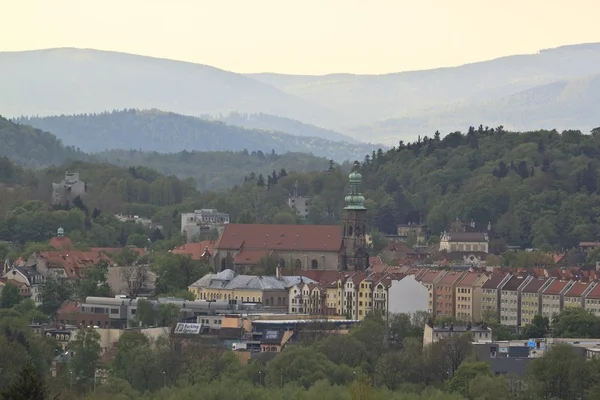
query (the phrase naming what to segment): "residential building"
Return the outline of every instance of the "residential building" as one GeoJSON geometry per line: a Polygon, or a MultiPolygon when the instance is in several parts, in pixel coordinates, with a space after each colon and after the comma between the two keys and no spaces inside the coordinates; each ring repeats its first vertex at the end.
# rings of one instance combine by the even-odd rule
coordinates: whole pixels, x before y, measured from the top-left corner
{"type": "Polygon", "coordinates": [[[444,232],[441,237],[439,251],[454,252],[481,253],[488,253],[488,247],[489,239],[487,233],[481,232],[444,232]]]}
{"type": "Polygon", "coordinates": [[[531,324],[536,315],[542,315],[542,294],[547,287],[552,284],[555,278],[540,277],[542,278],[533,278],[521,289],[521,326],[525,326],[531,324]]]}
{"type": "Polygon", "coordinates": [[[500,287],[501,298],[500,321],[502,324],[517,328],[521,326],[521,290],[534,278],[525,274],[520,273],[511,276],[509,280],[504,285],[500,287]]]}
{"type": "Polygon", "coordinates": [[[469,322],[480,322],[482,319],[481,313],[482,297],[482,285],[490,278],[487,274],[479,272],[466,272],[460,281],[457,282],[455,292],[455,316],[458,321],[469,322]]]}
{"type": "Polygon", "coordinates": [[[27,293],[28,298],[30,296],[38,307],[41,303],[41,294],[46,278],[39,273],[36,269],[30,266],[18,266],[14,265],[7,271],[0,278],[20,288],[21,293],[27,293]]]}
{"type": "Polygon", "coordinates": [[[428,289],[428,313],[434,315],[438,315],[437,308],[442,306],[440,299],[438,299],[438,294],[436,289],[436,285],[443,277],[448,271],[432,270],[428,270],[418,278],[421,283],[428,289]]]}
{"type": "Polygon", "coordinates": [[[176,247],[172,250],[172,254],[176,254],[189,255],[193,260],[202,261],[209,263],[214,253],[214,248],[215,242],[213,241],[206,240],[201,242],[191,243],[185,243],[184,245],[176,247]]]}
{"type": "Polygon", "coordinates": [[[357,319],[361,320],[367,315],[373,311],[373,281],[371,277],[367,276],[360,282],[358,289],[358,317],[357,319]]]}
{"type": "Polygon", "coordinates": [[[482,320],[493,317],[498,322],[500,322],[501,298],[500,288],[511,278],[511,274],[493,274],[482,286],[482,320]]]}
{"type": "Polygon", "coordinates": [[[576,282],[571,280],[564,280],[556,279],[547,287],[542,291],[542,305],[541,307],[542,311],[541,315],[550,319],[550,322],[553,315],[561,312],[564,306],[564,295],[571,287],[576,282]]]}
{"type": "Polygon", "coordinates": [[[425,224],[409,222],[408,224],[401,224],[397,225],[397,235],[400,240],[405,241],[410,238],[414,236],[414,245],[419,247],[420,246],[426,246],[428,238],[428,234],[427,225],[425,224]]]}
{"type": "Polygon", "coordinates": [[[215,300],[230,301],[234,300],[240,303],[261,303],[266,307],[287,311],[289,306],[288,300],[290,287],[297,285],[301,282],[306,283],[316,283],[315,281],[299,276],[269,276],[237,275],[231,270],[225,270],[217,274],[208,274],[198,280],[189,286],[188,290],[193,293],[196,299],[212,301],[215,300]]]}
{"type": "Polygon", "coordinates": [[[591,282],[577,281],[564,293],[564,309],[571,308],[583,308],[585,303],[585,299],[587,292],[591,290],[596,283],[591,282]]]}
{"type": "Polygon", "coordinates": [[[472,325],[471,323],[467,323],[467,325],[457,325],[444,323],[440,326],[434,326],[430,323],[426,323],[424,329],[423,342],[424,346],[440,341],[440,340],[462,335],[468,334],[472,335],[473,343],[488,343],[492,341],[492,332],[491,328],[481,325],[472,325]]]}
{"type": "Polygon", "coordinates": [[[341,285],[342,291],[341,296],[342,302],[341,315],[345,315],[348,319],[359,320],[365,317],[363,316],[359,316],[359,312],[358,301],[360,284],[365,278],[364,273],[357,272],[346,276],[341,279],[342,287],[341,285]]]}
{"type": "Polygon", "coordinates": [[[456,284],[465,276],[466,272],[449,271],[437,282],[436,287],[437,304],[435,316],[446,316],[455,317],[456,291],[456,284]]]}
{"type": "Polygon", "coordinates": [[[192,213],[181,213],[181,234],[187,238],[187,241],[193,241],[202,232],[207,232],[211,230],[216,230],[221,233],[225,225],[230,223],[230,214],[222,213],[215,209],[199,209],[201,210],[196,210],[192,213]]]}
{"type": "Polygon", "coordinates": [[[587,293],[585,300],[585,309],[597,316],[600,316],[600,284],[595,284],[593,288],[587,293]]]}
{"type": "Polygon", "coordinates": [[[52,183],[52,204],[57,205],[67,205],[74,201],[78,197],[83,197],[86,192],[86,185],[80,178],[78,172],[65,172],[65,179],[59,183],[52,183]]]}
{"type": "Polygon", "coordinates": [[[288,197],[288,205],[293,212],[301,218],[307,218],[309,213],[311,197],[299,196],[295,195],[288,197]]]}
{"type": "Polygon", "coordinates": [[[326,297],[327,295],[326,288],[318,284],[309,284],[310,296],[308,306],[308,313],[311,315],[332,315],[333,313],[328,310],[326,297]]]}
{"type": "Polygon", "coordinates": [[[308,314],[310,306],[309,306],[311,298],[311,289],[308,283],[304,282],[301,277],[300,282],[290,287],[289,292],[289,298],[288,313],[297,313],[301,314],[304,313],[308,314]]]}

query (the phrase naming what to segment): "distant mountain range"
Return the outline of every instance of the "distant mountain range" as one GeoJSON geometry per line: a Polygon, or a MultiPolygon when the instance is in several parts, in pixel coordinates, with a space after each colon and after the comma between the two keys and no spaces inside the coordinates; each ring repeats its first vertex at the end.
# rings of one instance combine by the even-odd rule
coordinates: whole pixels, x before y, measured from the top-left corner
{"type": "Polygon", "coordinates": [[[266,154],[274,151],[278,154],[289,152],[298,152],[311,154],[340,162],[351,160],[361,160],[378,147],[363,143],[352,143],[336,142],[318,137],[293,135],[278,132],[244,128],[223,123],[157,110],[137,110],[132,109],[96,114],[65,115],[48,117],[26,117],[14,119],[18,123],[27,124],[53,133],[64,142],[90,154],[115,149],[147,151],[165,153],[176,153],[184,150],[205,152],[222,151],[261,151],[266,154]]]}
{"type": "Polygon", "coordinates": [[[9,116],[33,115],[42,116],[99,112],[116,109],[157,109],[195,116],[209,115],[234,125],[305,136],[308,131],[310,135],[337,141],[347,134],[360,141],[396,143],[400,140],[411,140],[418,135],[431,135],[436,129],[444,133],[466,129],[470,125],[504,125],[507,129],[523,130],[536,128],[579,129],[586,131],[600,124],[593,118],[600,96],[597,88],[600,71],[600,44],[582,44],[541,51],[537,54],[511,56],[457,67],[379,75],[334,74],[323,76],[304,76],[273,74],[238,74],[203,65],[104,51],[72,49],[60,49],[0,53],[0,112],[9,116]],[[315,127],[294,125],[291,120],[315,127]],[[256,115],[249,119],[239,115],[256,115]]]}

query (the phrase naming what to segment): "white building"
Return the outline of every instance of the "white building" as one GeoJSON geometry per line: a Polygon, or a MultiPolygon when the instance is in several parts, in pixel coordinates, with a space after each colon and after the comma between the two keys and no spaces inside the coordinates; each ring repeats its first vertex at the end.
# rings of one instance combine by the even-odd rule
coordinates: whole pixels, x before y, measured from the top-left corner
{"type": "Polygon", "coordinates": [[[429,296],[428,288],[415,279],[415,275],[409,275],[399,279],[391,279],[387,294],[389,301],[388,305],[390,313],[408,313],[412,314],[418,311],[428,312],[429,296]]]}
{"type": "Polygon", "coordinates": [[[181,213],[181,234],[186,236],[188,241],[192,241],[194,237],[205,231],[208,231],[212,229],[217,229],[221,233],[224,226],[230,222],[230,215],[225,213],[221,213],[214,209],[199,209],[201,210],[196,210],[192,213],[181,213]]]}
{"type": "Polygon", "coordinates": [[[288,199],[288,205],[292,211],[294,211],[298,216],[302,218],[306,218],[309,213],[310,201],[310,197],[298,196],[289,196],[288,199]]]}

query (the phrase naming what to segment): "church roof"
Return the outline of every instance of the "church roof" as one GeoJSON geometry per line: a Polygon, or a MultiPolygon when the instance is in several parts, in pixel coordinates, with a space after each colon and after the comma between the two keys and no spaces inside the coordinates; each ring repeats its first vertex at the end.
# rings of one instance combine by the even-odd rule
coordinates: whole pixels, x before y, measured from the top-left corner
{"type": "Polygon", "coordinates": [[[339,251],[342,245],[342,231],[340,226],[334,225],[285,225],[263,224],[226,224],[223,232],[214,247],[216,249],[239,249],[256,250],[263,249],[267,250],[308,251],[339,251]]]}

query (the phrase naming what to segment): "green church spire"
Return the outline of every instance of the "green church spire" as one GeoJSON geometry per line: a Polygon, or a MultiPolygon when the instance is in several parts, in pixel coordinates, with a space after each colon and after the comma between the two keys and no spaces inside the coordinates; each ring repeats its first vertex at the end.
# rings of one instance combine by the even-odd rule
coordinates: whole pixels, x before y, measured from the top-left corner
{"type": "Polygon", "coordinates": [[[359,165],[358,161],[355,161],[353,166],[352,171],[349,176],[349,189],[348,194],[345,198],[346,207],[345,205],[344,210],[366,210],[364,203],[365,199],[361,192],[362,179],[362,175],[358,171],[360,165],[359,165]]]}

